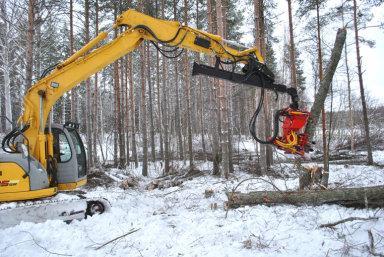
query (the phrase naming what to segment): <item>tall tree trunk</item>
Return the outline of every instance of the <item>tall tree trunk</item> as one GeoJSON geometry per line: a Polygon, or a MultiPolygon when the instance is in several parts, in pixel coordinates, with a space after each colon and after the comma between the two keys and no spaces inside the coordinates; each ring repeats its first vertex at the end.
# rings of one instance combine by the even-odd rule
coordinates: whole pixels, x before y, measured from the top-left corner
{"type": "Polygon", "coordinates": [[[128,71],[129,77],[130,97],[130,101],[131,129],[131,137],[132,141],[131,145],[132,149],[132,155],[134,163],[136,168],[138,167],[138,160],[136,144],[136,137],[135,116],[135,96],[133,79],[132,54],[129,54],[128,59],[128,65],[129,73],[128,71]]]}
{"type": "MultiPolygon", "coordinates": [[[[167,60],[164,56],[162,59],[162,91],[163,95],[162,108],[162,116],[163,120],[162,122],[163,126],[164,138],[164,174],[168,174],[170,170],[170,149],[169,128],[169,118],[167,104],[167,89],[169,84],[167,84],[167,75],[166,70],[167,64],[167,60]]],[[[164,5],[162,5],[163,7],[164,9],[164,5]]]]}
{"type": "Polygon", "coordinates": [[[125,64],[126,66],[126,58],[124,57],[120,59],[119,75],[120,77],[119,97],[119,120],[120,124],[119,133],[119,142],[120,164],[121,168],[125,168],[127,164],[126,157],[126,145],[125,134],[126,132],[124,124],[125,124],[125,114],[124,116],[125,108],[125,90],[126,84],[125,80],[126,76],[125,72],[126,70],[125,64]]]}
{"type": "MultiPolygon", "coordinates": [[[[199,107],[198,111],[199,115],[200,126],[201,144],[204,158],[206,159],[206,147],[205,140],[204,119],[204,107],[203,90],[203,86],[202,77],[200,76],[199,75],[196,82],[199,89],[198,95],[199,101],[198,107],[199,107]]],[[[199,1],[196,1],[196,25],[197,29],[201,29],[201,27],[199,19],[200,12],[199,7],[199,1]]],[[[196,59],[199,64],[200,62],[200,54],[196,52],[196,59]]]]}
{"type": "MultiPolygon", "coordinates": [[[[326,118],[325,109],[323,105],[321,113],[322,113],[322,130],[323,152],[323,171],[322,184],[324,187],[328,187],[329,173],[329,154],[327,145],[326,126],[326,118]]],[[[317,28],[317,46],[318,54],[319,76],[319,81],[323,81],[323,63],[322,56],[321,35],[320,15],[319,12],[319,2],[320,1],[316,0],[317,28]]]]}
{"type": "Polygon", "coordinates": [[[290,62],[291,86],[292,87],[296,88],[297,84],[296,69],[295,48],[293,30],[293,26],[292,11],[291,0],[287,0],[288,4],[289,24],[290,45],[289,49],[290,57],[290,62]]]}
{"type": "Polygon", "coordinates": [[[200,117],[199,115],[200,120],[200,124],[201,132],[200,130],[201,138],[201,144],[204,157],[206,160],[206,151],[205,132],[204,113],[204,101],[203,88],[203,84],[201,76],[199,76],[198,81],[200,105],[200,117]]]}
{"type": "Polygon", "coordinates": [[[359,38],[357,22],[357,5],[356,0],[353,0],[354,6],[353,5],[354,21],[355,40],[356,50],[356,55],[357,61],[358,73],[360,92],[362,104],[363,114],[363,118],[365,133],[365,138],[367,149],[367,157],[368,165],[373,165],[373,160],[371,143],[370,138],[369,120],[368,119],[367,108],[364,90],[362,69],[361,64],[361,59],[359,43],[359,38]]]}
{"type": "MultiPolygon", "coordinates": [[[[1,117],[0,121],[0,132],[5,133],[11,129],[11,124],[7,125],[8,121],[3,117],[1,117]],[[10,126],[10,128],[6,128],[6,126],[10,126]]],[[[6,116],[5,101],[6,101],[5,94],[1,94],[0,92],[0,115],[4,116],[5,114],[6,116]]],[[[3,87],[4,86],[0,84],[0,90],[5,91],[3,87]]]]}
{"type": "MultiPolygon", "coordinates": [[[[179,64],[176,58],[174,62],[175,68],[175,78],[176,96],[175,117],[175,128],[177,136],[178,143],[177,143],[179,155],[180,159],[184,160],[184,151],[182,134],[181,117],[180,118],[181,112],[180,110],[181,108],[180,98],[179,87],[178,66],[179,64]]],[[[174,21],[175,20],[177,20],[177,4],[175,0],[173,2],[174,21]]]]}
{"type": "MultiPolygon", "coordinates": [[[[86,82],[86,134],[87,140],[86,138],[87,146],[87,165],[89,168],[93,167],[93,159],[92,142],[93,144],[92,137],[92,119],[91,100],[92,102],[90,90],[91,84],[90,79],[87,79],[86,82]]],[[[88,43],[90,39],[89,28],[89,10],[90,6],[89,0],[85,0],[84,4],[85,10],[85,42],[88,43]]]]}
{"type": "MultiPolygon", "coordinates": [[[[12,109],[11,98],[10,77],[10,70],[11,66],[9,62],[9,56],[8,49],[4,49],[3,63],[4,67],[3,69],[4,85],[4,99],[5,105],[4,103],[5,113],[6,117],[11,121],[13,121],[12,109]]],[[[12,128],[12,124],[7,121],[5,121],[5,128],[8,133],[12,128]]]]}
{"type": "MultiPolygon", "coordinates": [[[[261,55],[265,58],[266,54],[265,34],[264,15],[264,0],[254,0],[255,24],[255,28],[256,36],[255,34],[256,45],[260,50],[261,55]]],[[[272,130],[270,120],[271,122],[270,115],[271,117],[270,110],[270,97],[268,93],[265,93],[263,112],[263,120],[264,118],[263,127],[264,137],[270,134],[272,130]]],[[[273,163],[272,149],[270,145],[262,145],[260,148],[261,153],[261,157],[263,160],[263,164],[268,171],[273,163]]]]}
{"type": "Polygon", "coordinates": [[[25,86],[26,91],[32,85],[33,67],[33,47],[34,43],[35,25],[35,16],[36,0],[29,0],[28,5],[28,27],[26,45],[26,69],[25,86]]]}
{"type": "MultiPolygon", "coordinates": [[[[352,152],[355,152],[354,140],[354,130],[354,116],[353,118],[354,113],[354,109],[352,105],[351,83],[350,72],[349,68],[348,55],[347,42],[344,46],[345,64],[347,80],[348,92],[348,101],[349,117],[350,137],[350,148],[352,152]]],[[[342,13],[342,26],[345,27],[344,12],[344,8],[343,5],[341,9],[342,13]]]]}
{"type": "MultiPolygon", "coordinates": [[[[230,173],[233,173],[234,169],[233,162],[233,147],[232,140],[233,142],[232,119],[233,115],[232,100],[233,88],[234,88],[232,83],[229,83],[225,84],[224,82],[225,87],[224,89],[226,93],[226,103],[227,111],[226,109],[227,114],[225,122],[227,123],[226,125],[228,133],[227,132],[228,158],[228,169],[230,173]]],[[[228,12],[228,0],[222,0],[222,10],[223,32],[223,38],[228,38],[228,34],[227,36],[228,30],[227,18],[228,12]]]]}
{"type": "MultiPolygon", "coordinates": [[[[165,161],[164,158],[164,143],[163,132],[162,115],[163,117],[162,108],[162,102],[160,90],[160,56],[159,51],[156,51],[156,86],[157,106],[158,115],[157,120],[157,130],[159,135],[160,151],[160,157],[163,162],[165,161]]],[[[155,3],[155,15],[157,19],[159,16],[159,5],[158,0],[156,0],[155,3]]]]}
{"type": "Polygon", "coordinates": [[[124,87],[125,91],[124,96],[125,94],[125,113],[123,114],[125,122],[124,128],[125,134],[126,155],[126,163],[128,167],[130,163],[130,148],[131,146],[129,141],[130,123],[130,91],[129,83],[130,85],[129,78],[129,74],[128,59],[127,55],[124,59],[125,63],[125,68],[124,73],[125,79],[125,83],[124,87]]]}
{"type": "Polygon", "coordinates": [[[151,153],[151,158],[152,162],[155,162],[156,158],[155,147],[155,134],[154,127],[153,106],[153,85],[151,79],[151,73],[152,75],[151,68],[150,49],[149,44],[146,45],[147,63],[147,76],[149,104],[149,108],[150,128],[150,133],[151,153]]]}
{"type": "Polygon", "coordinates": [[[148,155],[147,124],[147,116],[146,95],[146,87],[145,68],[147,64],[146,56],[145,51],[145,47],[143,44],[140,48],[141,68],[141,123],[143,151],[143,158],[142,175],[147,177],[148,173],[148,155]]]}
{"type": "MultiPolygon", "coordinates": [[[[72,55],[74,52],[74,39],[73,20],[73,0],[70,0],[69,14],[70,16],[70,36],[69,34],[70,51],[69,55],[72,55]]],[[[76,122],[77,122],[77,102],[76,87],[74,87],[71,91],[71,121],[76,122]]]]}
{"type": "MultiPolygon", "coordinates": [[[[94,78],[94,87],[93,116],[92,124],[93,132],[93,147],[94,151],[93,160],[94,165],[96,165],[99,163],[98,158],[97,143],[97,139],[99,136],[99,126],[102,126],[102,124],[99,124],[99,116],[98,111],[99,102],[98,81],[98,73],[95,73],[94,78]]],[[[95,32],[96,36],[98,35],[99,31],[99,7],[98,0],[96,0],[95,3],[95,32]]]]}
{"type": "MultiPolygon", "coordinates": [[[[219,103],[221,114],[222,123],[221,147],[222,147],[223,159],[222,176],[228,179],[229,175],[229,171],[230,167],[229,162],[229,151],[228,128],[228,108],[227,91],[223,80],[219,80],[219,103]]],[[[223,12],[222,8],[223,8],[221,0],[216,0],[217,27],[218,35],[224,38],[224,25],[223,12]]]]}
{"type": "MultiPolygon", "coordinates": [[[[190,80],[189,58],[187,53],[185,53],[183,57],[184,65],[184,75],[185,85],[186,101],[187,99],[186,105],[186,109],[187,117],[186,116],[187,129],[188,147],[189,161],[190,169],[192,170],[194,165],[193,160],[193,154],[192,135],[191,114],[191,110],[190,95],[191,91],[190,90],[191,85],[190,80]]],[[[188,1],[184,0],[184,22],[186,26],[188,22],[188,1]]]]}
{"type": "MultiPolygon", "coordinates": [[[[164,56],[162,59],[162,91],[163,95],[162,108],[162,116],[163,120],[162,122],[163,126],[164,138],[164,174],[168,174],[170,170],[170,149],[169,128],[169,118],[167,104],[168,104],[167,93],[167,89],[169,85],[168,83],[167,85],[167,75],[166,70],[167,64],[167,60],[164,56]]],[[[165,0],[162,0],[162,18],[165,19],[165,0]]]]}
{"type": "MultiPolygon", "coordinates": [[[[212,136],[212,151],[213,171],[213,175],[220,175],[220,166],[221,158],[219,138],[220,128],[220,112],[218,107],[216,90],[217,92],[217,87],[218,79],[208,79],[210,85],[214,84],[210,89],[210,102],[212,111],[209,113],[211,114],[210,133],[212,136]]],[[[214,15],[214,10],[212,0],[207,0],[207,10],[208,28],[208,32],[215,34],[216,30],[214,23],[214,19],[216,15],[214,15]]],[[[213,58],[209,58],[210,64],[213,64],[213,58]]]]}
{"type": "MultiPolygon", "coordinates": [[[[9,39],[6,35],[1,42],[2,42],[2,46],[0,50],[0,53],[2,57],[2,62],[1,64],[2,68],[0,69],[3,73],[3,79],[4,89],[1,88],[0,99],[1,97],[1,107],[2,111],[0,115],[4,115],[11,121],[13,121],[11,98],[11,81],[10,83],[11,68],[12,66],[10,58],[11,50],[11,42],[10,44],[9,39]]],[[[5,34],[8,35],[11,25],[9,24],[7,12],[7,2],[2,2],[0,6],[0,11],[1,13],[0,18],[3,24],[4,28],[5,34]]],[[[6,130],[2,132],[9,132],[12,128],[12,124],[6,120],[2,118],[1,122],[4,126],[1,128],[6,130]]]]}
{"type": "MultiPolygon", "coordinates": [[[[114,154],[114,158],[119,158],[115,162],[119,168],[125,168],[126,163],[125,154],[125,145],[124,134],[122,124],[123,126],[122,107],[122,101],[121,96],[122,98],[121,88],[122,86],[120,80],[119,63],[122,67],[122,60],[118,60],[113,63],[114,83],[115,107],[115,118],[116,130],[114,142],[115,147],[114,154]],[[118,151],[118,157],[116,156],[118,151]]],[[[115,3],[114,8],[114,13],[116,19],[119,11],[117,3],[115,3]]],[[[117,37],[118,30],[116,28],[115,33],[115,37],[117,37]]]]}
{"type": "Polygon", "coordinates": [[[159,53],[160,52],[156,51],[156,87],[157,101],[157,105],[158,115],[157,119],[159,139],[160,147],[160,157],[163,162],[164,160],[164,143],[163,132],[162,117],[163,115],[161,105],[162,107],[162,99],[160,91],[160,58],[159,53]]]}
{"type": "MultiPolygon", "coordinates": [[[[118,64],[119,60],[116,60],[113,64],[113,95],[114,99],[113,106],[113,116],[114,114],[113,125],[114,125],[112,130],[113,136],[113,162],[115,167],[118,167],[119,163],[118,156],[118,119],[117,100],[116,85],[118,82],[118,64]]],[[[114,20],[116,20],[118,11],[117,8],[117,3],[115,2],[113,8],[114,6],[114,20]]],[[[114,38],[116,38],[118,34],[118,29],[114,29],[114,38]]]]}

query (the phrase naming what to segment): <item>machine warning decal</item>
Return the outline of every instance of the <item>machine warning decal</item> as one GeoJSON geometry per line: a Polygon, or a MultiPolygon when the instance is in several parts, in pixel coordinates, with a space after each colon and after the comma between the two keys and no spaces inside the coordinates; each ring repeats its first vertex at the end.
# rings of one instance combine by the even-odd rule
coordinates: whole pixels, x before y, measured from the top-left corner
{"type": "Polygon", "coordinates": [[[58,88],[59,87],[59,83],[57,82],[52,81],[51,83],[51,87],[54,88],[58,88]]]}
{"type": "Polygon", "coordinates": [[[19,182],[19,180],[0,180],[0,187],[11,186],[16,186],[19,182]]]}

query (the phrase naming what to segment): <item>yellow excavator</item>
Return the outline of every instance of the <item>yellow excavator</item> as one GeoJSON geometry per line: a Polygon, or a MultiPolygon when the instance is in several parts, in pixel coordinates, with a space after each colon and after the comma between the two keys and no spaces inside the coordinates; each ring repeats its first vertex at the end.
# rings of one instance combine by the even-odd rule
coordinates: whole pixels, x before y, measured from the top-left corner
{"type": "Polygon", "coordinates": [[[102,32],[78,51],[61,63],[45,71],[41,79],[29,89],[24,98],[23,112],[14,128],[2,139],[2,148],[5,153],[0,153],[0,203],[0,223],[15,224],[29,217],[31,221],[36,221],[36,216],[47,216],[43,219],[59,218],[65,220],[72,220],[108,210],[109,204],[105,199],[78,199],[71,201],[49,199],[60,191],[73,190],[85,184],[87,180],[86,156],[83,144],[78,132],[78,125],[70,122],[61,125],[52,123],[52,107],[60,97],[87,78],[123,56],[133,51],[145,40],[151,42],[166,57],[180,49],[186,49],[216,57],[215,67],[194,63],[192,75],[200,74],[233,82],[262,88],[262,97],[258,107],[250,123],[251,134],[261,143],[273,144],[289,153],[302,155],[309,150],[307,135],[298,131],[305,126],[310,113],[299,110],[297,89],[274,83],[274,74],[267,68],[257,48],[247,48],[239,44],[209,33],[183,25],[176,21],[167,21],[154,18],[133,10],[129,10],[120,15],[112,27],[107,31],[102,32]],[[255,130],[255,121],[262,104],[264,89],[289,94],[292,101],[291,106],[275,113],[273,136],[264,141],[257,138],[255,130]],[[110,31],[121,27],[125,28],[123,32],[109,42],[102,44],[107,38],[110,31]],[[22,201],[46,198],[38,203],[20,204],[16,208],[4,202],[22,201]],[[279,117],[283,117],[283,136],[278,136],[279,117]],[[224,69],[222,65],[232,65],[232,70],[224,69]],[[11,215],[15,220],[9,221],[11,215]]]}

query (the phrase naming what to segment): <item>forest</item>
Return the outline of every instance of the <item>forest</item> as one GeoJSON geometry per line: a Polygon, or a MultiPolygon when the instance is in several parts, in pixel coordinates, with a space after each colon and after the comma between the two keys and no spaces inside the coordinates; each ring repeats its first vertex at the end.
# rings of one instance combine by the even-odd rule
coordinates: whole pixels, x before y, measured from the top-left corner
{"type": "MultiPolygon", "coordinates": [[[[379,70],[384,63],[384,0],[237,0],[114,0],[0,0],[0,136],[4,153],[0,153],[0,199],[0,256],[110,256],[384,256],[384,140],[380,137],[384,132],[384,83],[379,70]],[[297,131],[300,145],[301,135],[308,135],[308,144],[297,152],[276,147],[274,132],[283,133],[286,123],[275,118],[277,113],[292,105],[292,98],[278,90],[264,90],[264,84],[256,86],[244,83],[255,74],[246,72],[248,59],[223,61],[216,56],[226,54],[213,51],[213,56],[189,47],[183,47],[185,35],[177,44],[152,41],[151,30],[142,25],[143,40],[103,69],[96,61],[91,73],[81,65],[99,54],[105,59],[112,58],[111,52],[102,53],[105,46],[112,45],[134,28],[128,25],[116,26],[130,8],[160,20],[178,21],[179,30],[188,26],[219,37],[208,37],[211,49],[223,38],[222,44],[238,51],[254,47],[263,60],[259,71],[274,76],[274,84],[297,90],[299,110],[310,114],[306,126],[297,131]],[[7,200],[8,182],[26,178],[7,177],[7,157],[12,151],[19,153],[16,137],[27,146],[28,170],[32,157],[47,174],[46,188],[56,188],[48,198],[40,197],[7,200]],[[47,218],[40,221],[27,214],[19,214],[21,222],[7,224],[7,215],[1,212],[24,211],[26,206],[62,203],[62,208],[84,198],[99,199],[108,202],[99,215],[84,219],[47,218]],[[43,102],[56,92],[52,82],[42,94],[39,107],[33,105],[35,91],[57,74],[63,73],[73,68],[76,74],[89,74],[52,101],[53,106],[48,113],[43,113],[43,102]],[[245,71],[243,84],[209,76],[192,74],[196,64],[208,65],[229,72],[245,71]],[[75,184],[73,188],[62,186],[60,170],[77,154],[76,181],[62,183],[75,184]],[[80,143],[63,143],[61,137],[49,139],[52,124],[67,124],[62,128],[71,141],[73,125],[77,130],[80,143]],[[23,127],[32,105],[40,114],[23,127]],[[32,137],[28,130],[35,123],[40,133],[32,137]],[[76,147],[84,145],[83,165],[76,147]],[[43,115],[47,115],[47,126],[38,127],[43,115]],[[81,164],[86,173],[80,181],[81,164]],[[6,138],[13,133],[17,134],[12,141],[6,138]],[[73,242],[73,235],[78,236],[79,241],[73,242]],[[45,134],[44,144],[39,140],[45,134]]],[[[164,24],[157,22],[152,29],[162,31],[164,24]]]]}

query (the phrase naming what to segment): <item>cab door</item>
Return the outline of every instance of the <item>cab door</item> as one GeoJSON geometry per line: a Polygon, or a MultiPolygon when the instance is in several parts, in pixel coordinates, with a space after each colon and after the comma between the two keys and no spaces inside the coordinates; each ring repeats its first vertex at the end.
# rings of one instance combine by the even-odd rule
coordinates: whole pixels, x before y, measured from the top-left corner
{"type": "Polygon", "coordinates": [[[87,170],[86,161],[86,157],[85,150],[80,137],[75,128],[55,124],[52,127],[53,140],[54,156],[57,161],[57,177],[59,188],[65,188],[70,189],[73,187],[77,187],[76,183],[82,180],[86,179],[87,170]]]}
{"type": "Polygon", "coordinates": [[[78,171],[78,178],[82,178],[82,177],[86,176],[87,172],[86,157],[85,149],[81,139],[76,129],[68,129],[68,132],[71,138],[73,146],[74,146],[74,154],[76,155],[78,171]]]}
{"type": "Polygon", "coordinates": [[[76,182],[78,170],[77,172],[77,160],[75,152],[74,154],[74,149],[70,135],[62,128],[56,126],[52,128],[53,140],[53,156],[57,162],[57,180],[59,184],[71,183],[76,182]]]}

